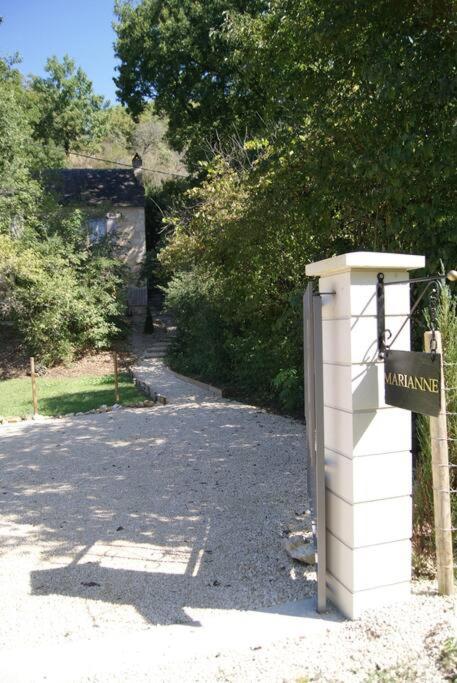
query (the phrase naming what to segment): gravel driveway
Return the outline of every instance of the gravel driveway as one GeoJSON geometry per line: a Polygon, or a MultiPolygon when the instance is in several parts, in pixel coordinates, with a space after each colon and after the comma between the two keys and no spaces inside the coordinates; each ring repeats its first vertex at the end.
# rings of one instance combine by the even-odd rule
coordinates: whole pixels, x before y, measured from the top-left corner
{"type": "Polygon", "coordinates": [[[403,627],[412,652],[423,658],[424,680],[444,680],[431,663],[452,626],[453,602],[432,596],[421,588],[413,602],[355,623],[344,622],[334,613],[318,619],[311,608],[316,574],[289,560],[282,547],[284,535],[302,527],[305,498],[304,430],[301,423],[234,402],[214,398],[174,377],[159,361],[151,361],[138,371],[172,402],[166,406],[5,426],[0,433],[0,600],[0,680],[4,683],[15,681],[184,681],[292,680],[306,673],[320,680],[364,680],[364,671],[375,665],[392,666],[404,652],[403,627]],[[383,637],[398,641],[399,647],[389,652],[383,637]],[[367,623],[376,635],[367,636],[367,623]],[[424,651],[425,637],[432,645],[424,651]],[[397,626],[385,628],[393,619],[397,626]]]}

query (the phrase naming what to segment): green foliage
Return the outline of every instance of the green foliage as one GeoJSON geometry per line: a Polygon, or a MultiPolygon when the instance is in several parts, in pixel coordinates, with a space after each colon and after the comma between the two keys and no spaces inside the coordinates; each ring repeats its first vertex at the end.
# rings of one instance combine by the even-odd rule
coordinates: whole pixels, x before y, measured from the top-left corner
{"type": "Polygon", "coordinates": [[[229,365],[227,355],[221,343],[223,336],[223,323],[212,292],[212,282],[206,280],[202,273],[200,277],[196,272],[181,273],[175,276],[170,282],[166,290],[166,307],[174,312],[177,325],[177,335],[172,346],[172,358],[173,366],[179,372],[184,372],[198,377],[202,376],[211,381],[216,378],[220,381],[227,379],[227,372],[229,365]]]}
{"type": "Polygon", "coordinates": [[[33,113],[32,118],[35,138],[46,143],[53,143],[58,146],[62,146],[67,154],[72,150],[87,149],[88,145],[96,145],[106,132],[106,104],[103,97],[95,94],[90,80],[81,68],[77,68],[73,60],[65,54],[61,63],[55,56],[48,59],[45,69],[49,76],[45,77],[32,77],[30,92],[30,100],[33,113]]]}
{"type": "MultiPolygon", "coordinates": [[[[221,347],[220,358],[229,359],[226,370],[221,366],[221,377],[212,376],[211,380],[217,383],[222,377],[235,388],[263,401],[279,400],[281,406],[290,410],[298,410],[303,400],[302,381],[302,328],[301,295],[306,264],[318,248],[318,241],[307,234],[306,224],[298,223],[294,207],[285,203],[280,192],[274,196],[260,170],[260,159],[252,169],[234,169],[223,159],[217,159],[207,168],[208,178],[202,185],[188,191],[187,195],[191,208],[187,207],[170,217],[173,233],[159,257],[164,267],[180,272],[196,269],[196,282],[202,277],[213,284],[207,295],[207,304],[221,319],[215,341],[221,347]]],[[[195,338],[196,331],[188,324],[184,329],[198,351],[207,340],[195,338]]],[[[197,304],[200,315],[203,308],[197,304]]]]}
{"type": "Polygon", "coordinates": [[[6,235],[0,236],[0,288],[2,299],[0,315],[13,321],[17,330],[30,353],[47,364],[52,364],[61,360],[70,360],[74,355],[89,349],[108,347],[113,336],[119,333],[124,307],[122,298],[123,268],[120,262],[96,248],[89,248],[86,243],[86,233],[82,214],[72,214],[66,219],[58,214],[55,218],[57,223],[42,234],[16,239],[6,235]]]}
{"type": "Polygon", "coordinates": [[[455,165],[450,161],[456,155],[456,139],[453,131],[456,109],[454,70],[455,3],[412,3],[383,0],[374,7],[363,0],[358,0],[345,9],[330,1],[296,0],[286,5],[278,0],[271,3],[270,11],[254,19],[234,14],[227,26],[239,67],[240,88],[258,82],[265,93],[263,119],[274,128],[274,137],[268,136],[275,149],[275,185],[282,176],[281,167],[288,173],[284,189],[289,200],[302,190],[307,196],[303,204],[303,218],[311,218],[313,234],[326,237],[326,249],[338,250],[359,248],[427,253],[431,270],[437,268],[440,256],[446,259],[456,256],[456,241],[453,223],[456,184],[455,165]]]}
{"type": "Polygon", "coordinates": [[[106,111],[106,136],[113,144],[117,144],[122,149],[130,144],[135,127],[135,123],[124,107],[119,105],[110,107],[106,111]]]}
{"type": "Polygon", "coordinates": [[[272,381],[272,385],[277,393],[277,398],[280,404],[289,413],[297,410],[299,403],[297,399],[301,396],[302,386],[303,380],[297,368],[287,368],[287,369],[279,371],[272,381]]]}
{"type": "MultiPolygon", "coordinates": [[[[174,313],[177,324],[177,337],[171,349],[171,361],[175,370],[212,381],[235,395],[243,395],[262,403],[272,404],[275,398],[279,405],[290,412],[296,412],[303,400],[302,376],[301,323],[300,313],[292,306],[293,314],[282,318],[278,312],[282,305],[266,307],[262,316],[243,315],[244,311],[240,310],[235,322],[230,304],[235,302],[236,292],[230,301],[226,290],[219,289],[219,283],[212,279],[202,270],[193,270],[188,272],[181,272],[172,278],[166,290],[166,307],[174,313]],[[294,336],[294,343],[289,342],[294,336]]],[[[244,306],[240,300],[240,309],[244,306]]]]}
{"type": "MultiPolygon", "coordinates": [[[[435,555],[433,491],[429,423],[428,417],[418,415],[418,434],[420,449],[416,470],[414,497],[414,525],[415,529],[414,540],[416,555],[435,555]]],[[[448,287],[443,287],[438,312],[438,327],[442,335],[443,355],[445,363],[444,369],[445,383],[447,387],[457,387],[457,299],[453,297],[448,287]]],[[[449,462],[457,467],[457,391],[451,390],[446,392],[447,410],[449,414],[447,419],[449,443],[449,462]]],[[[457,527],[457,496],[451,496],[452,526],[457,527]]],[[[450,468],[450,489],[457,489],[457,468],[450,468]]],[[[457,539],[454,535],[454,546],[457,539]]]]}
{"type": "Polygon", "coordinates": [[[21,81],[18,72],[4,61],[0,60],[0,234],[12,230],[18,232],[22,231],[24,225],[33,224],[36,218],[36,203],[41,199],[41,190],[39,184],[32,176],[31,171],[34,159],[33,148],[30,144],[31,134],[31,128],[28,121],[21,81]]]}
{"type": "Polygon", "coordinates": [[[131,147],[131,140],[135,125],[133,120],[124,107],[118,105],[109,107],[100,112],[105,125],[99,130],[96,139],[90,137],[86,145],[82,140],[78,147],[78,153],[72,152],[65,161],[66,166],[79,168],[107,168],[107,163],[102,159],[130,165],[133,155],[131,147]],[[80,156],[80,153],[89,156],[80,156]]]}
{"type": "Polygon", "coordinates": [[[238,120],[243,127],[248,112],[253,123],[258,124],[254,103],[248,95],[239,102],[239,96],[234,89],[234,66],[230,57],[231,49],[224,32],[224,24],[227,13],[235,10],[254,14],[266,8],[268,3],[260,0],[168,0],[164,3],[157,0],[143,0],[135,6],[127,0],[115,2],[118,21],[115,27],[117,33],[116,54],[121,60],[116,81],[121,99],[136,116],[140,113],[146,100],[153,98],[158,113],[168,116],[172,143],[180,152],[189,146],[189,159],[199,158],[226,130],[233,134],[238,120]],[[244,113],[240,118],[238,109],[244,113]]]}
{"type": "Polygon", "coordinates": [[[440,667],[446,679],[454,683],[457,681],[457,638],[448,638],[443,644],[439,660],[440,667]]]}
{"type": "MultiPolygon", "coordinates": [[[[222,332],[216,336],[220,358],[228,358],[228,365],[219,369],[221,379],[230,376],[239,388],[272,396],[284,406],[301,405],[301,308],[297,297],[306,284],[305,265],[311,261],[347,251],[368,250],[427,254],[429,270],[436,271],[442,258],[450,268],[457,262],[457,241],[455,227],[456,150],[455,45],[455,3],[398,2],[383,0],[375,5],[359,0],[347,8],[328,0],[272,0],[264,10],[226,3],[224,17],[210,29],[221,51],[214,53],[211,41],[203,46],[190,28],[187,34],[188,55],[199,45],[207,58],[222,59],[230,80],[219,103],[224,116],[212,113],[214,128],[207,122],[205,106],[193,107],[193,95],[184,89],[192,82],[190,58],[178,68],[167,31],[174,27],[174,39],[179,46],[179,29],[188,19],[187,6],[175,13],[151,2],[141,2],[138,10],[126,9],[118,33],[119,53],[134,59],[135,46],[128,41],[127,25],[138,40],[150,30],[143,63],[126,61],[124,65],[138,65],[140,77],[129,71],[132,82],[118,82],[125,95],[131,93],[133,107],[149,92],[156,92],[165,112],[173,106],[173,132],[201,159],[194,139],[216,129],[219,142],[208,149],[210,159],[200,163],[201,184],[187,191],[184,203],[170,213],[168,240],[158,258],[182,286],[200,278],[212,285],[205,295],[205,306],[216,316],[222,332]],[[168,77],[158,78],[159,62],[168,77]],[[232,132],[243,131],[242,139],[232,132]]],[[[190,315],[186,343],[182,340],[180,363],[188,353],[189,366],[197,367],[195,352],[206,343],[207,331],[200,325],[200,338],[190,315]]],[[[204,83],[205,75],[195,66],[194,78],[204,83]]],[[[206,361],[202,356],[200,372],[206,372],[206,361]]]]}

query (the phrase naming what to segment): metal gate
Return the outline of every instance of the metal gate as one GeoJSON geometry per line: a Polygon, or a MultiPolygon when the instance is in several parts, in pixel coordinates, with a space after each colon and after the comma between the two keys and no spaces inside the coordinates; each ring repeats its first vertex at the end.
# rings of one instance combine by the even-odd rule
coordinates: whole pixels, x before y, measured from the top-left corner
{"type": "Polygon", "coordinates": [[[127,299],[129,308],[137,306],[147,306],[148,302],[147,286],[141,287],[128,286],[127,291],[127,299]]]}
{"type": "Polygon", "coordinates": [[[304,334],[304,387],[306,430],[307,436],[307,489],[312,521],[314,540],[317,557],[317,612],[325,611],[327,599],[326,592],[326,543],[325,476],[324,420],[323,377],[322,326],[322,304],[320,294],[313,292],[313,287],[310,283],[305,292],[303,302],[304,334]]]}

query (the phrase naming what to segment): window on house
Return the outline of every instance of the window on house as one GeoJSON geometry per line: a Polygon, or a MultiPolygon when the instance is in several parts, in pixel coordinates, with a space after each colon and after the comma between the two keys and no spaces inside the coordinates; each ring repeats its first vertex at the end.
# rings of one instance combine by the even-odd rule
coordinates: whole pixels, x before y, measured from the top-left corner
{"type": "Polygon", "coordinates": [[[89,238],[91,242],[95,243],[100,241],[106,236],[107,232],[107,221],[105,217],[101,217],[97,218],[90,218],[88,221],[88,226],[89,238]]]}

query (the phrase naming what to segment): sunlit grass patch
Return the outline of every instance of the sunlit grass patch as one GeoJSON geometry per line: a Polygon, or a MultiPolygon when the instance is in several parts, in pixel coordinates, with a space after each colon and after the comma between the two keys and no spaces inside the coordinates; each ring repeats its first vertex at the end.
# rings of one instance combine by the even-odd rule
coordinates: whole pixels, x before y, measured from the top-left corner
{"type": "MultiPolygon", "coordinates": [[[[99,407],[104,404],[111,405],[115,403],[114,374],[100,376],[91,376],[56,378],[37,377],[38,408],[40,415],[51,416],[76,412],[85,412],[99,407]]],[[[33,413],[31,378],[22,378],[0,381],[0,416],[7,417],[29,415],[33,413]]],[[[119,387],[120,399],[119,403],[124,404],[142,401],[145,397],[136,387],[127,373],[121,373],[119,377],[119,387]]]]}

